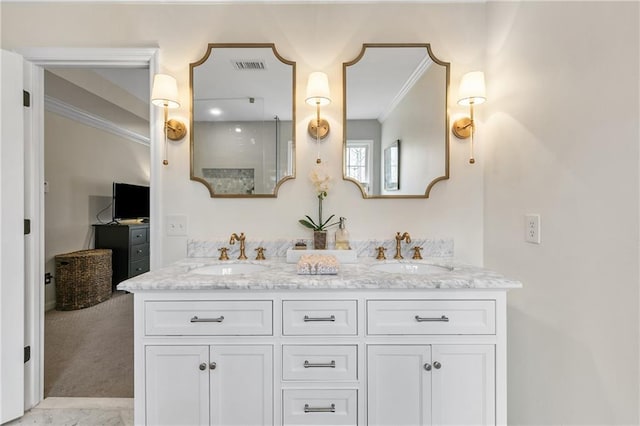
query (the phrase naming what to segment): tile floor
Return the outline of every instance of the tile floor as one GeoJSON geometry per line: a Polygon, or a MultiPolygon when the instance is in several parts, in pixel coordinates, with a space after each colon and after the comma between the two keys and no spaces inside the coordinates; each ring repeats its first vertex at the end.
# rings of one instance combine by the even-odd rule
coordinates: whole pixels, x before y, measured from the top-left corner
{"type": "Polygon", "coordinates": [[[44,400],[38,405],[29,411],[21,418],[8,423],[4,426],[25,425],[79,426],[132,426],[134,423],[132,398],[67,398],[51,397],[44,400]]]}

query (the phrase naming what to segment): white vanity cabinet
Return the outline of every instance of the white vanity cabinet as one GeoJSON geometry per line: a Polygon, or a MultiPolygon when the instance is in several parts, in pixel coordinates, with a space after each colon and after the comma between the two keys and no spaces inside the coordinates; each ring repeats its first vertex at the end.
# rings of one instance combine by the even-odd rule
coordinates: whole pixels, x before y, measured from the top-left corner
{"type": "Polygon", "coordinates": [[[135,425],[141,425],[395,425],[506,425],[506,289],[328,289],[316,289],[134,290],[135,310],[135,425]]]}
{"type": "Polygon", "coordinates": [[[374,425],[486,425],[495,424],[495,358],[493,345],[369,345],[367,349],[368,407],[368,423],[374,425]]]}
{"type": "Polygon", "coordinates": [[[145,357],[146,366],[147,408],[147,424],[152,425],[272,425],[272,347],[255,345],[186,346],[176,345],[168,346],[147,346],[145,357]]]}

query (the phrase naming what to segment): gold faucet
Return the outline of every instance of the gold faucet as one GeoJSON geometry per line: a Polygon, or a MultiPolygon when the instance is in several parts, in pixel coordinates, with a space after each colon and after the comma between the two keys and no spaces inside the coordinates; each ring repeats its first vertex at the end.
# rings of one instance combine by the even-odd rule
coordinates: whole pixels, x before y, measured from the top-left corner
{"type": "Polygon", "coordinates": [[[411,239],[409,233],[407,232],[402,233],[404,234],[400,234],[400,232],[397,232],[395,237],[396,243],[396,252],[394,258],[395,259],[403,259],[403,257],[401,254],[401,243],[404,239],[407,243],[411,243],[411,239]]]}
{"type": "Polygon", "coordinates": [[[246,260],[247,258],[246,254],[245,253],[245,235],[242,231],[239,237],[235,232],[231,235],[229,243],[232,245],[237,241],[241,242],[240,243],[240,254],[238,258],[238,259],[242,260],[246,260]]]}
{"type": "Polygon", "coordinates": [[[380,247],[376,247],[377,253],[376,259],[379,260],[385,260],[386,258],[385,254],[386,248],[382,246],[378,246],[380,247]]]}
{"type": "Polygon", "coordinates": [[[267,250],[263,247],[259,247],[254,250],[257,252],[256,260],[265,260],[264,251],[267,250]]]}
{"type": "Polygon", "coordinates": [[[228,253],[227,255],[228,248],[227,247],[223,247],[218,249],[219,252],[220,250],[220,255],[218,259],[221,260],[228,260],[228,253]]]}
{"type": "Polygon", "coordinates": [[[412,259],[416,260],[420,260],[423,259],[421,254],[421,250],[424,248],[420,246],[415,246],[411,249],[414,250],[414,255],[413,253],[412,259]]]}

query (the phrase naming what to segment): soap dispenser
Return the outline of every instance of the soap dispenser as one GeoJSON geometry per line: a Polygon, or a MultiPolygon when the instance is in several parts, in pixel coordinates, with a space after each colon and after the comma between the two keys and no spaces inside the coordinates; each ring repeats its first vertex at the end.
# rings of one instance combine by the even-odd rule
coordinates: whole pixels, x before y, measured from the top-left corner
{"type": "Polygon", "coordinates": [[[345,224],[346,218],[340,216],[339,221],[339,227],[335,234],[335,248],[339,250],[350,250],[349,238],[349,234],[346,229],[345,224]]]}

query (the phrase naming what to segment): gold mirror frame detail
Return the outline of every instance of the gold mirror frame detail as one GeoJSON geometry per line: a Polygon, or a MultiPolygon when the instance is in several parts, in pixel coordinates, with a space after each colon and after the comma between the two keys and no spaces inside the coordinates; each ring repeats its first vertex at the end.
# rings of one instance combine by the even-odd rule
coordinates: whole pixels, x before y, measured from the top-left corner
{"type": "MultiPolygon", "coordinates": [[[[450,160],[449,131],[450,133],[449,120],[448,101],[450,82],[450,63],[439,60],[433,53],[429,43],[364,43],[358,57],[350,61],[343,63],[343,179],[352,182],[358,186],[364,199],[372,199],[389,198],[393,199],[402,198],[429,198],[430,191],[437,182],[444,180],[449,179],[449,166],[450,160]],[[369,194],[360,181],[347,175],[347,144],[348,140],[347,135],[348,130],[347,111],[347,105],[348,101],[347,96],[347,68],[356,64],[364,57],[367,49],[380,48],[411,48],[409,47],[425,48],[429,57],[433,63],[444,67],[446,76],[444,100],[442,106],[444,110],[444,125],[443,130],[444,152],[444,174],[433,178],[427,185],[424,194],[389,195],[385,194],[369,194]]],[[[375,87],[370,90],[375,91],[375,87]]]]}
{"type": "MultiPolygon", "coordinates": [[[[190,64],[190,129],[193,129],[190,133],[190,179],[202,183],[208,190],[211,198],[276,198],[280,186],[285,182],[291,179],[295,179],[296,173],[296,159],[295,161],[296,147],[295,127],[296,119],[296,62],[286,59],[279,54],[274,43],[208,43],[206,52],[203,57],[199,60],[190,64]],[[291,140],[292,144],[291,174],[286,175],[277,181],[275,185],[272,193],[244,194],[239,193],[227,194],[218,194],[207,180],[202,177],[197,176],[194,172],[194,98],[194,68],[203,64],[208,60],[212,53],[213,49],[220,49],[222,48],[267,48],[271,49],[276,59],[286,65],[291,65],[291,104],[292,108],[291,117],[292,127],[291,140]]],[[[243,170],[239,166],[237,170],[243,170]]]]}

